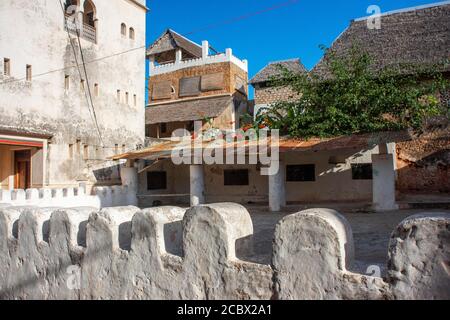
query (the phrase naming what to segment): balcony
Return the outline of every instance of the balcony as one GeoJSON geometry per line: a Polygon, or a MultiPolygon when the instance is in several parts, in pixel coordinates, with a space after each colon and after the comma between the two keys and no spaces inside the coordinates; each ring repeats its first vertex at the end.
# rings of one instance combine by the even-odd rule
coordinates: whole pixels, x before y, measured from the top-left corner
{"type": "MultiPolygon", "coordinates": [[[[93,43],[97,43],[97,41],[96,28],[92,26],[85,23],[84,22],[82,28],[78,31],[80,31],[80,37],[88,41],[93,43]]],[[[69,32],[75,35],[77,34],[77,24],[74,18],[66,14],[67,29],[69,32]]]]}
{"type": "Polygon", "coordinates": [[[232,62],[246,72],[248,72],[248,64],[247,60],[241,60],[234,56],[231,49],[226,49],[226,52],[224,53],[213,55],[205,55],[202,57],[188,60],[184,60],[178,59],[174,61],[156,66],[154,62],[150,61],[150,74],[153,76],[166,73],[172,72],[181,69],[210,64],[228,62],[232,62]]]}

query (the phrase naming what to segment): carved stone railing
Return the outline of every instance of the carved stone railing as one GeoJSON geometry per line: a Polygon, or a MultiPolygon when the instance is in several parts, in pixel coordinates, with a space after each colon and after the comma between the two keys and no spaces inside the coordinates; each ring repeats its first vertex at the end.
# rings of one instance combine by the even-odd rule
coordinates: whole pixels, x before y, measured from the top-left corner
{"type": "Polygon", "coordinates": [[[77,35],[78,31],[80,36],[80,37],[88,41],[95,43],[97,42],[97,37],[96,28],[85,23],[83,23],[81,28],[80,29],[78,25],[70,16],[66,15],[66,22],[67,30],[71,33],[77,35]]]}

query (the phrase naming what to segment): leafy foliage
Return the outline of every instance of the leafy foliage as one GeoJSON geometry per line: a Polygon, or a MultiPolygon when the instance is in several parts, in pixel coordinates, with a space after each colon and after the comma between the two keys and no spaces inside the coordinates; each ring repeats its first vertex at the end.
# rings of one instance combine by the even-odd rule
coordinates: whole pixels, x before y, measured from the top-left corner
{"type": "Polygon", "coordinates": [[[274,129],[280,129],[281,133],[296,137],[326,137],[371,132],[410,129],[420,130],[429,117],[449,114],[449,106],[440,101],[439,93],[450,89],[449,83],[442,75],[435,66],[421,69],[405,65],[373,71],[371,67],[372,61],[371,57],[354,45],[345,57],[338,57],[332,52],[326,52],[326,61],[330,74],[324,79],[313,73],[305,74],[295,74],[281,67],[282,75],[269,81],[271,86],[289,86],[300,97],[294,100],[278,102],[259,112],[253,125],[256,128],[267,125],[274,129]]]}

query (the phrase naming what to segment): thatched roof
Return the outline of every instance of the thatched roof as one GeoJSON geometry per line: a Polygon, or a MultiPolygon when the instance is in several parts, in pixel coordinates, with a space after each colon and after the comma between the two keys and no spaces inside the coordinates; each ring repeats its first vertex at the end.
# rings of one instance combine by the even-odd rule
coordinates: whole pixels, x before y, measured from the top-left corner
{"type": "Polygon", "coordinates": [[[190,40],[176,32],[168,28],[147,50],[147,56],[155,56],[158,62],[158,58],[167,61],[160,61],[163,62],[171,61],[164,56],[170,56],[170,59],[174,59],[174,53],[176,49],[181,49],[183,52],[183,56],[187,58],[198,58],[202,57],[202,47],[190,40]]]}
{"type": "Polygon", "coordinates": [[[279,76],[282,72],[282,68],[280,66],[285,68],[289,71],[296,73],[306,73],[307,71],[303,64],[301,63],[300,59],[289,59],[291,60],[278,61],[269,63],[268,65],[261,70],[251,79],[249,83],[253,85],[259,83],[267,82],[273,77],[279,76]]]}
{"type": "Polygon", "coordinates": [[[167,123],[181,121],[191,121],[200,120],[206,117],[211,118],[217,117],[223,113],[227,107],[233,106],[233,97],[229,95],[200,99],[174,101],[169,103],[165,103],[149,105],[146,109],[146,124],[150,124],[167,123]]]}
{"type": "MultiPolygon", "coordinates": [[[[338,56],[345,56],[354,44],[369,54],[373,60],[372,67],[375,72],[387,67],[398,68],[400,72],[408,72],[407,67],[426,67],[438,65],[441,71],[450,71],[450,66],[445,64],[450,60],[450,0],[446,2],[386,13],[381,16],[381,29],[368,29],[368,18],[363,18],[352,21],[350,25],[331,46],[330,50],[338,56]]],[[[311,71],[322,77],[328,77],[330,73],[327,63],[328,54],[311,71]]]]}

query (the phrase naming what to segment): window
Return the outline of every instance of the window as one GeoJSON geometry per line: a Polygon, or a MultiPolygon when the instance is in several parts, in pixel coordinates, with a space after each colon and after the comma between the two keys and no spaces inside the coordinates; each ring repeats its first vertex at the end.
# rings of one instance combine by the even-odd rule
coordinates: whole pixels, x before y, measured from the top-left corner
{"type": "Polygon", "coordinates": [[[352,169],[352,179],[355,180],[372,180],[373,178],[372,164],[353,164],[351,165],[352,169]]]}
{"type": "Polygon", "coordinates": [[[72,159],[73,159],[74,153],[74,146],[73,144],[69,144],[69,158],[72,159]]]}
{"type": "Polygon", "coordinates": [[[83,79],[81,79],[80,84],[80,91],[84,91],[85,87],[85,80],[83,79]]]}
{"type": "Polygon", "coordinates": [[[124,37],[126,37],[127,28],[125,23],[122,23],[121,26],[121,35],[124,37]]]}
{"type": "Polygon", "coordinates": [[[121,100],[121,90],[117,90],[117,101],[120,102],[121,100]]]}
{"type": "Polygon", "coordinates": [[[84,4],[83,17],[83,22],[88,25],[92,27],[95,27],[96,14],[94,5],[91,0],[86,0],[84,4]]]}
{"type": "Polygon", "coordinates": [[[71,13],[67,11],[69,10],[68,9],[71,7],[69,6],[77,6],[78,4],[77,5],[77,0],[66,0],[65,2],[65,6],[64,6],[66,13],[71,13]]]}
{"type": "Polygon", "coordinates": [[[88,160],[89,158],[89,147],[88,145],[84,145],[83,152],[83,156],[84,160],[88,160]]]}
{"type": "Polygon", "coordinates": [[[81,151],[81,141],[82,140],[78,139],[76,141],[76,149],[77,155],[79,155],[81,151]]]}
{"type": "Polygon", "coordinates": [[[126,151],[126,146],[124,143],[122,146],[122,153],[125,153],[126,151]]]}
{"type": "Polygon", "coordinates": [[[200,94],[200,83],[201,77],[197,76],[198,77],[189,77],[181,78],[179,82],[179,96],[182,97],[196,96],[200,94]]]}
{"type": "Polygon", "coordinates": [[[115,148],[114,151],[115,149],[115,154],[118,154],[119,150],[119,145],[117,144],[115,144],[115,148]]]}
{"type": "Polygon", "coordinates": [[[187,123],[186,128],[187,131],[192,132],[195,130],[195,122],[193,121],[191,121],[187,123]]]}
{"type": "Polygon", "coordinates": [[[129,38],[133,40],[135,39],[135,32],[134,28],[130,28],[129,31],[129,38]]]}
{"type": "Polygon", "coordinates": [[[137,106],[137,96],[135,93],[133,97],[134,101],[134,106],[137,106]]]}
{"type": "Polygon", "coordinates": [[[11,72],[10,67],[10,59],[6,58],[4,60],[4,75],[6,76],[10,76],[11,72]]]}
{"type": "Polygon", "coordinates": [[[165,123],[161,123],[160,126],[160,132],[163,134],[167,133],[167,124],[165,123]]]}
{"type": "Polygon", "coordinates": [[[305,165],[288,165],[286,168],[286,180],[289,182],[311,182],[315,181],[315,165],[313,164],[307,164],[305,165]]]}
{"type": "Polygon", "coordinates": [[[68,91],[70,87],[70,77],[69,75],[65,75],[64,83],[64,87],[66,91],[68,91]]]}
{"type": "Polygon", "coordinates": [[[26,68],[26,79],[27,81],[31,81],[32,79],[32,67],[31,65],[27,65],[26,68]]]}
{"type": "Polygon", "coordinates": [[[245,169],[241,170],[224,170],[224,185],[227,186],[245,186],[249,185],[249,173],[248,169],[245,169]]]}
{"type": "Polygon", "coordinates": [[[152,172],[147,172],[147,189],[150,190],[163,190],[167,189],[167,173],[164,171],[156,171],[152,172]]]}
{"type": "Polygon", "coordinates": [[[130,93],[126,92],[125,97],[125,101],[128,106],[129,104],[129,94],[130,93]]]}
{"type": "Polygon", "coordinates": [[[94,95],[98,97],[99,95],[99,87],[98,83],[95,83],[94,86],[94,95]]]}

